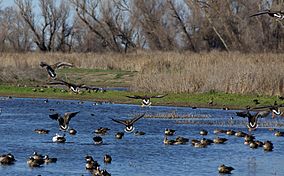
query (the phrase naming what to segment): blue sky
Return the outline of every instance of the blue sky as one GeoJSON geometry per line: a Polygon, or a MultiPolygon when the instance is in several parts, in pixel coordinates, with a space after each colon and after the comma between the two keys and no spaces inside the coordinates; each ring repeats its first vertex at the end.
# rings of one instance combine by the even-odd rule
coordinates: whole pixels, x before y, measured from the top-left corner
{"type": "Polygon", "coordinates": [[[5,7],[14,5],[14,0],[2,0],[2,4],[1,5],[5,7]]]}

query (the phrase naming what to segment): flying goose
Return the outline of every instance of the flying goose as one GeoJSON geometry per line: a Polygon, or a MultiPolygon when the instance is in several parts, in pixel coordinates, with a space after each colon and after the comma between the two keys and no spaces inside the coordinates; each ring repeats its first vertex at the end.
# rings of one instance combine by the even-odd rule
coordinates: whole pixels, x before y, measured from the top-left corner
{"type": "Polygon", "coordinates": [[[141,99],[142,101],[142,107],[145,106],[150,106],[151,104],[150,99],[153,98],[162,98],[166,96],[168,94],[164,94],[164,95],[148,96],[147,95],[141,96],[137,95],[131,96],[127,96],[125,97],[136,99],[141,99]]]}
{"type": "Polygon", "coordinates": [[[47,71],[50,78],[55,79],[56,79],[57,75],[55,71],[55,70],[65,66],[68,67],[73,67],[73,64],[65,62],[58,62],[52,65],[50,65],[45,62],[40,62],[40,66],[43,68],[45,67],[47,71]]]}
{"type": "Polygon", "coordinates": [[[59,124],[60,130],[65,131],[69,128],[69,123],[71,119],[72,118],[77,115],[80,111],[76,111],[78,112],[66,112],[62,117],[61,115],[57,113],[50,115],[49,116],[51,119],[56,120],[57,120],[59,124]]]}
{"type": "Polygon", "coordinates": [[[78,84],[80,85],[71,83],[61,80],[56,80],[58,81],[50,82],[47,84],[54,85],[64,85],[68,87],[69,89],[70,90],[74,93],[78,94],[80,90],[80,88],[84,88],[84,85],[82,84],[78,84]]]}
{"type": "Polygon", "coordinates": [[[115,122],[125,125],[125,130],[124,128],[125,132],[126,132],[130,133],[134,131],[135,127],[133,126],[135,122],[142,118],[145,114],[145,113],[139,116],[137,116],[131,119],[123,120],[112,119],[111,117],[111,119],[115,122]]]}
{"type": "Polygon", "coordinates": [[[262,15],[267,14],[271,17],[278,18],[276,19],[283,20],[284,18],[284,12],[280,11],[273,11],[269,10],[266,10],[262,11],[255,13],[249,16],[252,17],[262,15]]]}
{"type": "Polygon", "coordinates": [[[269,115],[270,111],[260,111],[252,115],[249,110],[245,110],[247,111],[237,112],[236,113],[237,116],[245,118],[246,116],[248,119],[248,123],[247,127],[251,130],[253,130],[257,128],[258,126],[257,122],[258,118],[267,117],[269,115]]]}
{"type": "Polygon", "coordinates": [[[284,104],[277,104],[276,100],[273,105],[262,106],[258,107],[252,108],[252,110],[263,109],[268,109],[270,110],[272,114],[272,118],[274,118],[276,114],[277,115],[281,115],[280,107],[284,107],[284,104]]]}

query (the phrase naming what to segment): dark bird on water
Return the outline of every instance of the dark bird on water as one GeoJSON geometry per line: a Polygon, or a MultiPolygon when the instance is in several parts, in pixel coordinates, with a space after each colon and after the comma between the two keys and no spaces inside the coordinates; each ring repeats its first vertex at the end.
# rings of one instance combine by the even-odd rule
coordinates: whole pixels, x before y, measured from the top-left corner
{"type": "Polygon", "coordinates": [[[45,67],[47,71],[50,78],[55,79],[56,79],[57,75],[55,71],[55,70],[60,68],[63,67],[73,67],[73,64],[65,62],[58,62],[52,65],[50,65],[45,62],[40,62],[40,66],[43,68],[45,67]]]}
{"type": "Polygon", "coordinates": [[[54,120],[57,120],[59,124],[60,130],[65,131],[69,128],[69,123],[71,119],[77,115],[80,111],[76,111],[78,112],[67,112],[62,116],[58,113],[54,113],[56,114],[49,115],[50,118],[54,120]]]}
{"type": "Polygon", "coordinates": [[[113,121],[121,124],[125,125],[125,132],[126,132],[130,133],[134,131],[135,127],[133,126],[135,122],[136,122],[140,119],[146,114],[144,112],[144,114],[137,116],[131,119],[123,120],[113,119],[111,118],[113,121]]]}

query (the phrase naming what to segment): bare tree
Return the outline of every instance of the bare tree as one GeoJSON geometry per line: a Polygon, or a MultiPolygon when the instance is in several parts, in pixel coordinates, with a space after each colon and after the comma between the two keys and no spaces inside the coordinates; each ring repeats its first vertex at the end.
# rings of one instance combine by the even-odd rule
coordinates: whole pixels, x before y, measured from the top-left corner
{"type": "Polygon", "coordinates": [[[38,47],[42,51],[53,51],[60,50],[65,51],[66,39],[71,33],[72,27],[67,26],[67,19],[69,15],[69,9],[67,4],[62,0],[58,8],[56,5],[55,0],[39,0],[39,5],[41,18],[38,21],[41,23],[39,24],[35,21],[37,21],[35,13],[32,6],[32,0],[14,0],[17,6],[24,21],[27,23],[34,35],[34,41],[38,47]],[[58,39],[59,37],[59,41],[57,41],[58,39]]]}

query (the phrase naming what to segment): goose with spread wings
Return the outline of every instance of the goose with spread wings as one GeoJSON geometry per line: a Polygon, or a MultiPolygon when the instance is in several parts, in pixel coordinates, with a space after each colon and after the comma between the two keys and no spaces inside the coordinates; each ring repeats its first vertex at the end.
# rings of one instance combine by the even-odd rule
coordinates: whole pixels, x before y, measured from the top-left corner
{"type": "Polygon", "coordinates": [[[247,116],[248,120],[248,124],[247,127],[251,130],[253,130],[257,128],[258,126],[257,122],[259,117],[260,118],[267,117],[269,115],[270,111],[261,111],[254,113],[256,114],[251,114],[251,113],[247,108],[247,110],[239,112],[236,112],[236,115],[240,117],[246,118],[247,116]]]}
{"type": "Polygon", "coordinates": [[[69,89],[70,90],[74,93],[78,94],[80,90],[80,88],[84,88],[84,85],[82,84],[75,84],[71,83],[61,80],[56,80],[58,81],[50,82],[47,84],[54,85],[64,85],[68,87],[69,89]]]}
{"type": "Polygon", "coordinates": [[[272,115],[272,119],[273,117],[274,119],[275,115],[281,115],[280,107],[284,107],[284,104],[277,104],[276,100],[273,105],[261,106],[253,108],[252,108],[253,110],[262,109],[269,109],[267,110],[271,111],[272,115]]]}
{"type": "Polygon", "coordinates": [[[65,62],[58,62],[52,65],[50,65],[45,62],[40,62],[40,66],[43,68],[45,67],[47,71],[50,78],[55,79],[56,79],[57,75],[55,71],[55,70],[60,68],[63,67],[73,67],[73,64],[65,62]]]}
{"type": "Polygon", "coordinates": [[[143,117],[144,117],[145,113],[144,114],[137,116],[131,119],[123,120],[113,119],[111,118],[113,121],[121,124],[125,125],[125,132],[126,132],[130,133],[134,131],[135,127],[134,128],[134,123],[136,122],[143,117]]]}
{"type": "Polygon", "coordinates": [[[69,123],[71,119],[77,115],[80,111],[76,111],[78,112],[67,112],[62,116],[58,113],[56,113],[48,116],[52,119],[58,121],[60,129],[60,130],[65,131],[69,128],[69,123]]]}
{"type": "Polygon", "coordinates": [[[162,98],[166,96],[168,94],[164,94],[164,95],[148,96],[147,95],[141,96],[137,95],[131,96],[127,96],[125,97],[136,99],[141,99],[142,101],[142,107],[145,106],[150,106],[152,104],[150,100],[152,98],[162,98]]]}
{"type": "Polygon", "coordinates": [[[276,18],[280,20],[283,20],[284,18],[284,12],[282,11],[274,11],[268,10],[265,10],[258,12],[251,15],[249,16],[252,17],[262,15],[267,14],[271,17],[276,18]]]}

